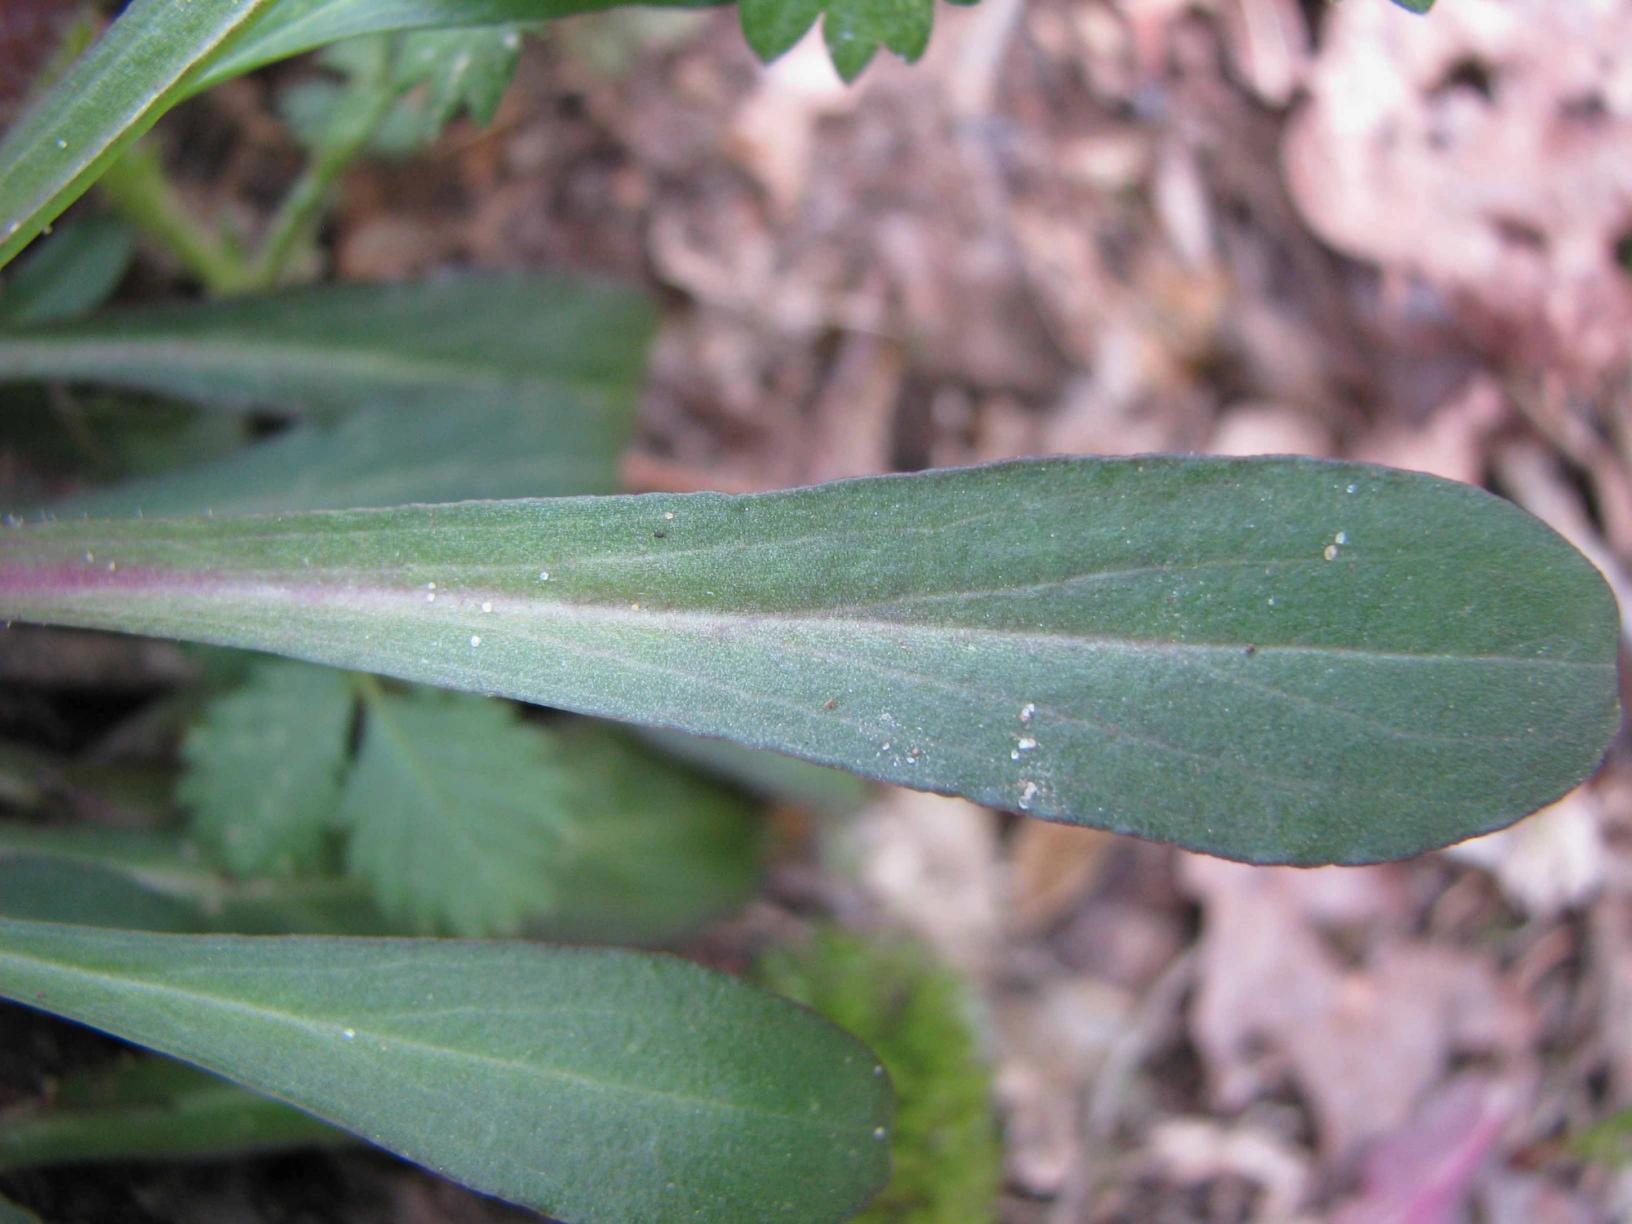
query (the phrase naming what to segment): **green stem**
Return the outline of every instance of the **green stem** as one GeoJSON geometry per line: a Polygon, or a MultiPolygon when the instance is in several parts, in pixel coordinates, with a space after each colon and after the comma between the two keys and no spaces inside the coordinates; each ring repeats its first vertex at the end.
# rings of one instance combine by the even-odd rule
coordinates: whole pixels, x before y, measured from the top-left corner
{"type": "Polygon", "coordinates": [[[397,97],[390,80],[395,56],[395,40],[378,39],[366,66],[354,77],[333,124],[314,157],[284,199],[250,271],[250,280],[256,288],[269,289],[279,284],[295,250],[310,241],[330,191],[337,179],[376,134],[397,97]]]}
{"type": "Polygon", "coordinates": [[[143,233],[167,249],[216,297],[244,291],[250,284],[251,270],[244,258],[187,208],[166,178],[158,154],[144,141],[133,146],[111,164],[97,184],[104,196],[143,233]]]}

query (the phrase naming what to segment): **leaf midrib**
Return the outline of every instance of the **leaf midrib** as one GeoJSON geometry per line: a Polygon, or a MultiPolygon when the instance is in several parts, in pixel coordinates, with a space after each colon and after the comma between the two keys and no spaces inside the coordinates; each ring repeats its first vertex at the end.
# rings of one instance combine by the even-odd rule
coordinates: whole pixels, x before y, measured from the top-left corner
{"type": "Polygon", "coordinates": [[[0,964],[9,959],[42,967],[49,973],[76,976],[117,988],[182,999],[276,1023],[353,1046],[368,1036],[385,1046],[405,1047],[433,1058],[474,1063],[544,1081],[555,1080],[589,1090],[644,1099],[656,1097],[683,1105],[809,1125],[835,1135],[842,1133],[835,1124],[814,1122],[808,1112],[782,1112],[739,1102],[608,1080],[595,1079],[554,1066],[523,1062],[494,1055],[446,1047],[410,1037],[366,1028],[366,1020],[343,1025],[338,1021],[319,1022],[277,1008],[153,981],[131,975],[96,970],[0,946],[0,964]],[[336,1030],[346,1028],[356,1034],[352,1039],[341,1038],[336,1030]]]}
{"type": "MultiPolygon", "coordinates": [[[[44,336],[36,338],[14,335],[0,336],[0,381],[17,381],[42,375],[16,374],[4,366],[8,353],[22,352],[25,372],[32,354],[44,350],[65,353],[68,359],[89,365],[130,358],[179,358],[187,371],[205,373],[233,369],[244,356],[262,365],[294,364],[302,368],[302,378],[311,379],[317,369],[332,377],[365,383],[385,381],[435,385],[445,383],[504,390],[569,391],[580,394],[605,394],[623,385],[624,380],[604,375],[568,375],[439,356],[413,357],[403,351],[335,346],[332,342],[228,338],[140,340],[97,340],[44,336]]],[[[103,370],[88,370],[84,380],[115,379],[103,370]]]]}

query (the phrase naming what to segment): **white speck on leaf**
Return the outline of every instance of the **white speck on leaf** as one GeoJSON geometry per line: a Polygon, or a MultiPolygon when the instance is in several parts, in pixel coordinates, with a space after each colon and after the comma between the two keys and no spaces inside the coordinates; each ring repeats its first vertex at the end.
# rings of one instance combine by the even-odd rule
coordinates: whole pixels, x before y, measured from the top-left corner
{"type": "Polygon", "coordinates": [[[349,1027],[342,1030],[342,1037],[346,1040],[351,1040],[355,1038],[356,1034],[355,1030],[349,1027]]]}
{"type": "Polygon", "coordinates": [[[1029,724],[1035,716],[1036,710],[1036,703],[1028,702],[1021,707],[1019,714],[1019,721],[1023,724],[1029,724]]]}
{"type": "Polygon", "coordinates": [[[1330,561],[1335,560],[1338,554],[1338,548],[1336,544],[1328,544],[1324,549],[1322,555],[1326,561],[1330,561]]]}
{"type": "Polygon", "coordinates": [[[538,580],[541,582],[546,582],[550,579],[550,575],[547,570],[539,571],[538,580]]]}
{"type": "Polygon", "coordinates": [[[1017,741],[1017,749],[1021,752],[1033,751],[1038,745],[1037,739],[1030,737],[1023,737],[1017,741]]]}
{"type": "Polygon", "coordinates": [[[1338,531],[1334,538],[1334,543],[1339,546],[1346,545],[1348,541],[1347,533],[1343,531],[1338,531]]]}
{"type": "Polygon", "coordinates": [[[479,647],[482,641],[481,635],[470,635],[469,642],[472,648],[479,647]]]}
{"type": "Polygon", "coordinates": [[[1035,798],[1039,790],[1038,784],[1033,781],[1026,781],[1023,785],[1019,797],[1019,806],[1022,810],[1027,809],[1035,798]]]}
{"type": "Polygon", "coordinates": [[[493,609],[493,605],[491,601],[484,601],[481,605],[481,611],[484,613],[491,613],[493,609]]]}

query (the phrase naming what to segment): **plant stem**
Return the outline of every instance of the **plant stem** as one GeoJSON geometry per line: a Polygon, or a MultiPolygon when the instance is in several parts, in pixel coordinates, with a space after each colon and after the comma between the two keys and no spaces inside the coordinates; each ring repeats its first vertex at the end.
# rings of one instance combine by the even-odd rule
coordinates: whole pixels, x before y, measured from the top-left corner
{"type": "Polygon", "coordinates": [[[241,292],[250,287],[251,269],[243,257],[185,206],[166,177],[158,155],[146,141],[135,144],[110,165],[96,186],[139,230],[171,252],[215,297],[241,292]]]}
{"type": "Polygon", "coordinates": [[[396,92],[391,86],[391,72],[395,57],[395,40],[379,39],[367,65],[353,80],[320,147],[282,203],[249,274],[256,288],[271,289],[278,284],[297,245],[310,240],[332,185],[378,131],[396,99],[396,92]]]}

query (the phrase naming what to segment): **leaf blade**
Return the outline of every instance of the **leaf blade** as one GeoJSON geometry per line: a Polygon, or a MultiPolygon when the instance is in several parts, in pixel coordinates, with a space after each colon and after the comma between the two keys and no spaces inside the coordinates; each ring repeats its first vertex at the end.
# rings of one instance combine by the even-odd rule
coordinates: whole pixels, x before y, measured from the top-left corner
{"type": "Polygon", "coordinates": [[[184,740],[183,755],[188,767],[178,788],[178,799],[192,811],[192,830],[236,876],[285,875],[323,863],[331,814],[338,801],[354,698],[344,673],[280,661],[259,664],[243,686],[212,701],[184,740]]]}
{"type": "Polygon", "coordinates": [[[723,975],[675,959],[639,954],[451,941],[165,936],[0,920],[0,989],[13,998],[108,1030],[280,1098],[478,1189],[578,1222],[786,1219],[791,1224],[837,1224],[882,1183],[888,1161],[874,1131],[887,1123],[887,1089],[864,1046],[812,1014],[723,975]]]}
{"type": "Polygon", "coordinates": [[[61,80],[0,139],[0,267],[5,264],[91,184],[124,147],[137,138],[185,94],[190,74],[267,6],[271,0],[200,0],[180,6],[165,0],[135,0],[97,43],[75,62],[61,80]]]}
{"type": "Polygon", "coordinates": [[[38,525],[0,535],[0,615],[236,644],[770,747],[868,776],[1255,861],[1360,862],[1409,854],[1502,826],[1555,798],[1594,767],[1616,721],[1614,604],[1596,570],[1536,520],[1483,492],[1418,474],[1313,460],[1176,459],[1034,461],[866,480],[745,498],[704,494],[500,503],[233,520],[38,525]],[[81,562],[81,552],[116,560],[117,573],[81,562]]]}
{"type": "Polygon", "coordinates": [[[90,320],[0,331],[0,381],[57,378],[99,382],[219,406],[272,406],[328,412],[381,404],[443,406],[477,397],[516,398],[575,391],[587,396],[622,394],[638,380],[642,364],[630,356],[641,351],[656,325],[651,306],[638,293],[604,282],[522,273],[496,273],[388,285],[350,284],[313,287],[229,301],[108,311],[90,320]]]}

